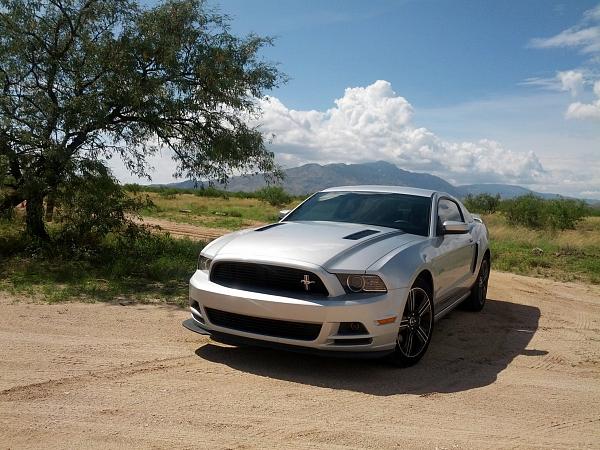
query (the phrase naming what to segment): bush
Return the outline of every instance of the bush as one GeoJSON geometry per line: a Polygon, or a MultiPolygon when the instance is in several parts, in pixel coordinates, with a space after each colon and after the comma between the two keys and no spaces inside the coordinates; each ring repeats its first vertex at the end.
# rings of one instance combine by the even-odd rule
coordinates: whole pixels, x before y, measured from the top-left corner
{"type": "Polygon", "coordinates": [[[175,199],[177,195],[181,193],[180,191],[174,188],[163,188],[158,192],[161,197],[167,199],[175,199]]]}
{"type": "Polygon", "coordinates": [[[135,227],[130,221],[128,216],[136,214],[142,208],[150,205],[150,201],[131,196],[123,189],[102,164],[91,163],[82,169],[79,174],[71,176],[66,185],[70,187],[57,192],[57,201],[59,207],[57,213],[58,218],[62,225],[59,234],[59,240],[78,246],[89,247],[95,247],[108,233],[117,233],[128,232],[135,227]]]}
{"type": "Polygon", "coordinates": [[[268,203],[273,206],[281,206],[286,204],[292,201],[292,197],[284,191],[283,187],[275,186],[269,186],[259,190],[255,192],[257,198],[268,203]]]}
{"type": "Polygon", "coordinates": [[[574,229],[576,225],[581,219],[589,214],[589,208],[585,202],[580,200],[558,199],[548,200],[547,207],[548,212],[547,217],[547,226],[553,229],[574,229]]]}
{"type": "Polygon", "coordinates": [[[467,209],[471,212],[485,214],[491,214],[497,211],[500,203],[500,195],[493,196],[489,194],[484,193],[474,196],[470,193],[464,200],[464,204],[467,209]]]}
{"type": "Polygon", "coordinates": [[[127,184],[127,183],[123,185],[123,189],[128,192],[130,192],[137,195],[138,194],[142,192],[142,186],[136,183],[127,184]]]}
{"type": "Polygon", "coordinates": [[[590,212],[584,201],[568,199],[544,199],[531,194],[512,199],[504,200],[501,204],[502,211],[506,217],[509,224],[514,225],[519,225],[536,229],[574,229],[577,223],[590,212]]]}
{"type": "Polygon", "coordinates": [[[206,197],[221,198],[228,199],[231,194],[226,191],[218,189],[212,186],[207,187],[203,187],[199,189],[194,189],[193,194],[199,197],[206,197]]]}
{"type": "Polygon", "coordinates": [[[187,300],[188,280],[195,269],[198,253],[205,244],[184,239],[175,239],[168,236],[154,234],[144,228],[131,228],[117,234],[109,233],[92,248],[81,247],[65,240],[43,241],[24,233],[23,223],[19,220],[0,220],[0,289],[31,296],[41,297],[51,302],[73,299],[84,300],[102,300],[129,299],[142,302],[160,300],[184,305],[187,300]]]}

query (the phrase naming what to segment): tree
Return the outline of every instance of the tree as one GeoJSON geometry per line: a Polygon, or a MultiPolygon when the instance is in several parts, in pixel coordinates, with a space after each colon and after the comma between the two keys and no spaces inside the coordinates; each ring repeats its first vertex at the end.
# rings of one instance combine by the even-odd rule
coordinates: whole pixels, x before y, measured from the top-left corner
{"type": "Polygon", "coordinates": [[[464,203],[468,210],[472,212],[488,214],[492,214],[497,211],[500,204],[500,197],[499,193],[494,196],[486,193],[482,193],[475,196],[469,194],[464,198],[464,203]]]}
{"type": "Polygon", "coordinates": [[[526,195],[503,201],[501,209],[510,225],[518,225],[536,229],[546,229],[555,230],[574,229],[579,221],[589,214],[590,210],[587,204],[581,200],[561,198],[548,199],[544,199],[533,194],[526,195]]]}
{"type": "Polygon", "coordinates": [[[207,178],[225,182],[232,172],[274,172],[277,168],[259,130],[248,125],[248,118],[260,115],[256,99],[285,80],[277,68],[259,58],[259,50],[272,43],[270,39],[253,35],[241,38],[230,34],[227,17],[211,11],[199,0],[168,0],[152,8],[144,8],[129,0],[0,0],[0,153],[7,161],[5,172],[0,177],[9,189],[0,206],[0,211],[27,200],[27,230],[36,236],[47,238],[43,217],[44,200],[52,205],[55,194],[92,162],[103,162],[113,157],[119,157],[131,172],[140,176],[148,176],[148,158],[162,148],[169,149],[177,163],[176,177],[207,178]]]}

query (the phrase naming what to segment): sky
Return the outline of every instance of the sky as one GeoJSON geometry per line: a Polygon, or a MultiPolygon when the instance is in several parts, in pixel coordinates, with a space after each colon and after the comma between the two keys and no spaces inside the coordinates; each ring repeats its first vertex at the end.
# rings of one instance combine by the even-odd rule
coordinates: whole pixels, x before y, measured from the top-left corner
{"type": "MultiPolygon", "coordinates": [[[[264,59],[276,63],[290,80],[259,101],[264,115],[252,124],[275,138],[270,146],[280,164],[287,168],[306,163],[389,161],[406,170],[433,173],[457,185],[484,182],[518,184],[537,191],[600,199],[600,1],[579,0],[471,0],[337,0],[286,1],[282,0],[212,0],[208,4],[231,16],[231,30],[237,34],[255,33],[275,37],[275,45],[262,51],[264,59]]],[[[152,183],[173,182],[174,165],[166,152],[153,160],[152,183]]],[[[113,162],[115,174],[124,181],[137,181],[113,162]]]]}

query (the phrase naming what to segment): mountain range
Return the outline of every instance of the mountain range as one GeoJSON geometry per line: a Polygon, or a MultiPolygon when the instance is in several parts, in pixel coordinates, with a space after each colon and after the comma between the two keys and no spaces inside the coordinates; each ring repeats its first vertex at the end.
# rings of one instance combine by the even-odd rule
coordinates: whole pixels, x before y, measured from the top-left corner
{"type": "MultiPolygon", "coordinates": [[[[475,184],[454,186],[440,177],[425,173],[412,172],[401,169],[395,165],[384,161],[356,164],[337,163],[324,165],[314,164],[307,164],[297,167],[284,170],[285,175],[284,180],[280,183],[286,192],[296,195],[309,194],[333,186],[356,185],[397,185],[444,191],[458,197],[462,198],[469,194],[477,195],[483,193],[494,195],[499,194],[503,198],[511,198],[528,194],[533,194],[546,198],[555,198],[561,195],[535,192],[520,186],[501,184],[475,184]]],[[[219,185],[215,186],[232,191],[242,191],[251,192],[266,186],[264,178],[261,174],[257,175],[232,177],[227,186],[219,185]]],[[[165,185],[170,187],[187,188],[194,188],[197,184],[193,181],[184,181],[165,185]]]]}

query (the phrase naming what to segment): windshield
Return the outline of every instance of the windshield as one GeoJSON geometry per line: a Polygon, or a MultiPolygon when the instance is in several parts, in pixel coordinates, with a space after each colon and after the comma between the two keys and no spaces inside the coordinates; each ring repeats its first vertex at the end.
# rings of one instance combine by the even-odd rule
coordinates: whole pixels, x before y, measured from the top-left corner
{"type": "Polygon", "coordinates": [[[379,226],[399,229],[409,233],[425,236],[429,235],[429,225],[431,198],[418,196],[392,193],[352,192],[322,192],[314,195],[290,214],[285,221],[323,221],[344,222],[379,226]]]}

